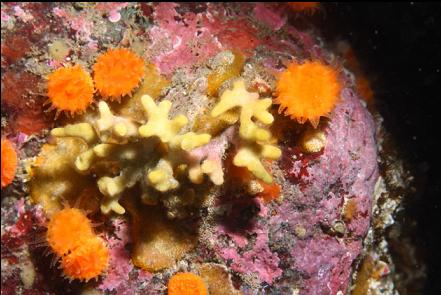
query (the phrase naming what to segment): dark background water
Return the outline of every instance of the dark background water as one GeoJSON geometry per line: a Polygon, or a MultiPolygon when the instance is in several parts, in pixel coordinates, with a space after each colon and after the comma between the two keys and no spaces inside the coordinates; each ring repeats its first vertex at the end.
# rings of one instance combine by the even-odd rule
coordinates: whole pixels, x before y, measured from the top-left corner
{"type": "Polygon", "coordinates": [[[325,3],[325,14],[322,21],[326,27],[325,31],[330,36],[341,38],[350,42],[369,77],[374,81],[373,86],[377,107],[385,119],[386,129],[391,132],[402,154],[410,163],[418,185],[417,195],[410,200],[405,200],[405,216],[407,220],[415,221],[416,227],[411,236],[413,242],[423,254],[427,269],[427,279],[424,289],[424,294],[441,294],[441,266],[440,261],[441,241],[441,183],[441,118],[441,4],[408,2],[406,3],[325,3]]]}

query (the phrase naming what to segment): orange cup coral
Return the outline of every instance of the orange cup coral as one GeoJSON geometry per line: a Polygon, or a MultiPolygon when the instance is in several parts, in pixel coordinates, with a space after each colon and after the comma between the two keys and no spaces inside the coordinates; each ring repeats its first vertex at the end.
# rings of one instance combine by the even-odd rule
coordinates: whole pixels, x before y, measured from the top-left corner
{"type": "Polygon", "coordinates": [[[92,79],[88,72],[86,71],[78,65],[71,67],[61,68],[55,71],[48,76],[48,96],[53,108],[57,109],[58,112],[63,111],[70,112],[71,114],[83,112],[92,103],[93,99],[94,88],[92,79]]]}
{"type": "Polygon", "coordinates": [[[109,257],[109,252],[102,239],[95,235],[92,229],[92,225],[90,221],[82,210],[74,208],[65,208],[52,216],[48,224],[46,238],[47,242],[55,254],[61,258],[61,265],[66,276],[71,280],[77,279],[87,281],[98,276],[107,269],[109,257]]]}
{"type": "Polygon", "coordinates": [[[309,61],[302,64],[294,62],[290,64],[286,70],[281,74],[278,81],[276,90],[277,94],[275,101],[279,105],[279,112],[291,117],[292,119],[296,119],[299,123],[303,123],[309,120],[314,127],[317,127],[321,116],[326,116],[334,107],[338,101],[341,88],[341,85],[337,77],[338,73],[331,67],[317,61],[309,61]]]}
{"type": "Polygon", "coordinates": [[[95,84],[97,89],[103,97],[113,101],[118,100],[125,95],[131,94],[132,90],[138,86],[144,75],[145,71],[144,61],[134,53],[132,51],[125,49],[111,49],[99,56],[96,63],[93,67],[95,84]]]}
{"type": "Polygon", "coordinates": [[[171,277],[168,283],[168,295],[207,295],[207,288],[202,278],[192,273],[177,273],[171,277]]]}
{"type": "Polygon", "coordinates": [[[9,140],[5,139],[1,139],[1,188],[5,187],[11,183],[14,179],[18,161],[17,154],[13,145],[9,140]]]}
{"type": "Polygon", "coordinates": [[[85,240],[95,237],[92,228],[91,222],[87,217],[80,209],[72,208],[65,208],[52,216],[47,226],[47,242],[52,249],[59,257],[73,251],[84,243],[85,240]]]}
{"type": "Polygon", "coordinates": [[[75,279],[87,281],[97,277],[107,269],[109,258],[109,251],[102,239],[95,237],[85,241],[85,243],[74,251],[61,258],[61,265],[65,275],[70,279],[75,279]]]}

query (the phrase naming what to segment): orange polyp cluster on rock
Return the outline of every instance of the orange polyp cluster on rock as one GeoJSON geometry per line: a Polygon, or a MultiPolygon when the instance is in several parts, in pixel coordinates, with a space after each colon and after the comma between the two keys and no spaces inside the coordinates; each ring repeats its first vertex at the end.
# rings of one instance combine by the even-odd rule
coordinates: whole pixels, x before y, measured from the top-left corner
{"type": "Polygon", "coordinates": [[[103,240],[95,235],[92,229],[92,224],[85,214],[80,209],[72,208],[65,208],[52,216],[47,227],[48,228],[46,238],[49,245],[56,255],[61,258],[61,265],[66,276],[73,281],[75,279],[87,281],[100,275],[107,268],[109,257],[109,252],[103,240]]]}
{"type": "Polygon", "coordinates": [[[207,288],[202,278],[192,273],[178,273],[171,277],[168,283],[168,295],[207,295],[207,288]]]}
{"type": "Polygon", "coordinates": [[[279,108],[279,113],[284,112],[285,115],[297,120],[301,124],[309,120],[314,127],[317,127],[321,116],[327,116],[333,109],[339,98],[341,86],[337,76],[337,71],[331,67],[317,61],[308,61],[302,64],[294,62],[288,65],[288,67],[280,76],[277,85],[277,97],[274,101],[281,106],[279,108]]]}
{"type": "Polygon", "coordinates": [[[52,104],[52,108],[57,110],[57,113],[64,111],[72,114],[84,112],[93,101],[94,90],[94,83],[99,93],[106,99],[113,101],[120,100],[122,96],[131,94],[134,89],[139,85],[145,73],[145,65],[143,60],[131,51],[127,49],[112,49],[98,57],[97,61],[93,67],[94,75],[94,81],[88,72],[78,65],[69,67],[59,68],[48,76],[48,94],[49,100],[52,104]]]}
{"type": "Polygon", "coordinates": [[[131,93],[139,84],[144,76],[145,70],[144,61],[130,50],[124,49],[112,49],[98,57],[97,61],[93,67],[95,84],[97,89],[101,95],[111,101],[118,100],[123,96],[131,93]]]}
{"type": "Polygon", "coordinates": [[[17,166],[18,159],[17,158],[17,154],[13,145],[9,140],[5,139],[1,139],[1,188],[5,187],[11,183],[14,179],[17,166]]]}

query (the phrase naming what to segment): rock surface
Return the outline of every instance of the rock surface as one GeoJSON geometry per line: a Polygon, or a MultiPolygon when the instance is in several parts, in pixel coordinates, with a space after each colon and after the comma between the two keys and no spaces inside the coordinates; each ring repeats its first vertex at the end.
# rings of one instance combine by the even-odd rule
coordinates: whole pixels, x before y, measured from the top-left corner
{"type": "Polygon", "coordinates": [[[272,110],[276,118],[274,126],[284,126],[278,137],[283,153],[281,160],[272,163],[272,172],[281,189],[281,198],[269,203],[246,192],[240,184],[231,182],[223,189],[213,190],[194,218],[185,225],[197,232],[198,244],[172,267],[153,273],[136,268],[130,258],[133,238],[129,235],[130,220],[126,217],[93,216],[96,220],[105,222],[99,231],[111,248],[111,264],[107,274],[97,282],[68,282],[55,267],[50,267],[51,257],[44,258],[45,247],[36,247],[35,242],[40,240],[37,232],[44,232],[45,217],[40,207],[30,204],[26,197],[25,159],[35,156],[52,120],[41,111],[42,89],[35,81],[64,64],[74,60],[87,65],[107,47],[127,46],[139,51],[145,59],[151,61],[171,83],[162,95],[178,104],[180,111],[192,112],[210,104],[206,95],[206,75],[210,72],[214,57],[227,50],[239,51],[247,58],[242,75],[248,83],[263,93],[271,93],[276,75],[290,59],[312,59],[331,60],[335,55],[325,50],[316,37],[309,32],[296,29],[308,18],[293,16],[283,4],[176,4],[172,3],[148,4],[123,3],[113,6],[88,6],[84,4],[20,4],[2,3],[2,91],[2,134],[15,139],[20,149],[23,173],[18,175],[12,186],[2,190],[2,294],[78,294],[85,290],[99,290],[107,294],[164,294],[169,277],[178,271],[209,272],[204,277],[209,285],[214,287],[217,275],[229,291],[233,287],[244,294],[315,294],[345,294],[351,283],[351,275],[360,256],[371,219],[375,184],[378,178],[377,153],[374,121],[355,89],[351,79],[342,77],[345,85],[338,104],[327,120],[322,118],[319,128],[326,135],[326,146],[318,153],[303,153],[299,140],[305,128],[277,115],[276,106],[272,110]],[[63,40],[71,48],[61,63],[48,53],[49,46],[54,39],[63,40]],[[34,83],[14,97],[21,79],[34,83]],[[29,118],[39,118],[34,128],[21,128],[29,118]],[[19,125],[12,123],[20,116],[24,118],[19,125]],[[17,39],[20,34],[28,39],[17,39]],[[9,39],[15,38],[12,43],[5,42],[9,39]],[[33,52],[28,42],[35,46],[33,52]],[[23,107],[28,99],[28,108],[23,107]]]}

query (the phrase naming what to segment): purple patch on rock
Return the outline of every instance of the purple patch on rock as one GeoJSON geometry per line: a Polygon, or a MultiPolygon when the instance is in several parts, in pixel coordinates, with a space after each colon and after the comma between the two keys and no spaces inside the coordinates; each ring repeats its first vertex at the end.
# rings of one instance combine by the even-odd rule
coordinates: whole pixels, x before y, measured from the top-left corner
{"type": "MultiPolygon", "coordinates": [[[[283,148],[283,157],[279,164],[284,172],[286,179],[283,202],[275,202],[265,205],[255,198],[226,194],[218,201],[218,210],[223,213],[214,234],[215,244],[214,249],[218,256],[234,271],[244,276],[254,274],[262,284],[268,283],[271,288],[280,289],[294,284],[300,288],[300,294],[335,294],[339,291],[345,292],[348,286],[353,263],[360,253],[363,239],[369,227],[373,189],[378,176],[377,158],[373,120],[367,110],[351,90],[345,88],[341,94],[341,100],[332,113],[328,121],[322,125],[327,138],[327,144],[322,152],[311,154],[303,154],[295,142],[289,142],[283,148]],[[348,200],[354,201],[356,210],[351,219],[343,221],[344,204],[348,200]],[[343,232],[336,232],[333,227],[337,223],[343,224],[344,228],[343,232]]],[[[243,283],[240,287],[244,292],[249,288],[243,283]]]]}
{"type": "Polygon", "coordinates": [[[254,15],[257,20],[263,23],[272,29],[276,31],[283,27],[286,22],[286,17],[284,16],[279,15],[281,14],[275,12],[270,8],[266,5],[262,3],[257,3],[259,4],[256,4],[253,10],[254,15]]]}
{"type": "Polygon", "coordinates": [[[365,107],[350,89],[343,89],[341,96],[341,100],[332,113],[324,128],[327,140],[326,146],[321,154],[315,157],[309,156],[298,157],[299,150],[290,146],[284,147],[282,164],[287,178],[295,184],[299,184],[299,190],[280,205],[274,206],[278,214],[269,220],[272,228],[277,228],[283,221],[293,228],[300,227],[304,230],[304,235],[298,238],[293,245],[286,245],[294,259],[294,269],[301,274],[303,281],[302,294],[334,294],[339,290],[345,292],[348,285],[352,262],[360,254],[361,242],[369,227],[373,191],[378,174],[377,158],[373,120],[365,107]],[[338,241],[331,229],[335,222],[341,222],[344,202],[350,199],[356,202],[356,211],[351,219],[346,221],[346,231],[338,241]]]}
{"type": "Polygon", "coordinates": [[[228,208],[219,225],[216,229],[218,238],[223,235],[228,235],[237,245],[224,247],[219,244],[214,248],[217,254],[226,261],[231,261],[231,269],[240,273],[254,273],[263,282],[270,284],[278,277],[282,274],[282,270],[278,267],[280,260],[276,253],[272,252],[269,247],[268,228],[256,219],[267,218],[266,211],[261,201],[255,198],[240,198],[227,201],[224,205],[228,208]],[[249,249],[243,250],[246,245],[249,249]]]}

